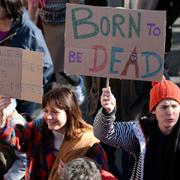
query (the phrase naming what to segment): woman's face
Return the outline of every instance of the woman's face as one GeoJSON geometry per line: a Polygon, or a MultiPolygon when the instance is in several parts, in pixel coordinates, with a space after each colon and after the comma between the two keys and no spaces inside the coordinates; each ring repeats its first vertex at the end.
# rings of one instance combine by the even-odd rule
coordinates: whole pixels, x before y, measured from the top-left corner
{"type": "Polygon", "coordinates": [[[65,111],[65,110],[57,108],[58,107],[52,106],[54,107],[46,106],[44,109],[44,115],[43,117],[48,126],[49,130],[53,130],[61,132],[64,132],[65,128],[65,125],[67,121],[67,115],[65,111]]]}
{"type": "Polygon", "coordinates": [[[170,133],[177,122],[179,118],[180,114],[180,105],[177,101],[170,99],[164,99],[158,104],[153,112],[156,116],[160,130],[165,134],[169,134],[170,133]]]}

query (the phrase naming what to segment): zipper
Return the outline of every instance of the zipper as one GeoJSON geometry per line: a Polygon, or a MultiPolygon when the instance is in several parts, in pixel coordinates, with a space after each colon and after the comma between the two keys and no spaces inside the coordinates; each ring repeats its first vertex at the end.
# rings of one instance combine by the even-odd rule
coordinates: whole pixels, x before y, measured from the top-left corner
{"type": "Polygon", "coordinates": [[[0,45],[1,44],[7,40],[13,37],[18,33],[16,32],[15,32],[12,34],[7,36],[7,37],[0,41],[0,45]]]}

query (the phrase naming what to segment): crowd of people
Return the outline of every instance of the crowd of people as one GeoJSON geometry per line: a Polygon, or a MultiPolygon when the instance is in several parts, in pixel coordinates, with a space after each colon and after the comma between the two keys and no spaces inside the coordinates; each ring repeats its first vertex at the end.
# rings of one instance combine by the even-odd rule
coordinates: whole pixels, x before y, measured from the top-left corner
{"type": "MultiPolygon", "coordinates": [[[[180,127],[179,123],[180,113],[180,89],[176,84],[169,80],[166,73],[160,82],[129,80],[111,79],[108,86],[105,78],[76,75],[68,74],[63,72],[64,64],[64,45],[65,21],[66,3],[82,3],[86,5],[99,6],[108,6],[108,0],[15,0],[0,0],[0,46],[17,47],[34,51],[43,52],[43,98],[40,112],[35,114],[38,104],[27,101],[15,99],[12,97],[0,95],[0,179],[7,180],[35,179],[50,180],[77,180],[109,180],[134,179],[146,180],[150,179],[169,180],[179,179],[178,167],[180,159],[180,127]],[[115,153],[117,149],[121,149],[121,163],[117,165],[115,153]]],[[[179,15],[179,3],[174,0],[166,2],[159,0],[155,0],[150,2],[145,0],[137,0],[134,7],[129,6],[128,8],[163,10],[167,10],[166,41],[166,54],[171,50],[172,25],[179,15]],[[171,15],[173,11],[173,18],[171,15]]],[[[121,6],[127,6],[127,1],[122,1],[121,6]]]]}

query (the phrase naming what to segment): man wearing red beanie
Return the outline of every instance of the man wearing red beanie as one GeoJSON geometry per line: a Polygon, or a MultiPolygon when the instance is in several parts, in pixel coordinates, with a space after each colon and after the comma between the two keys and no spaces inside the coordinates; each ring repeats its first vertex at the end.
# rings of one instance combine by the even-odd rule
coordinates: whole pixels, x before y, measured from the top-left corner
{"type": "Polygon", "coordinates": [[[179,167],[180,165],[180,89],[177,85],[172,82],[164,79],[160,82],[153,82],[152,87],[150,93],[150,99],[149,108],[150,112],[148,116],[141,118],[137,120],[126,122],[114,122],[116,118],[115,116],[116,110],[116,100],[111,92],[110,87],[103,88],[101,98],[101,103],[102,107],[97,114],[95,118],[94,125],[94,132],[95,136],[105,143],[106,143],[112,146],[125,148],[125,150],[134,155],[135,161],[134,168],[132,172],[131,179],[148,180],[156,179],[161,180],[173,180],[180,179],[179,167]]]}

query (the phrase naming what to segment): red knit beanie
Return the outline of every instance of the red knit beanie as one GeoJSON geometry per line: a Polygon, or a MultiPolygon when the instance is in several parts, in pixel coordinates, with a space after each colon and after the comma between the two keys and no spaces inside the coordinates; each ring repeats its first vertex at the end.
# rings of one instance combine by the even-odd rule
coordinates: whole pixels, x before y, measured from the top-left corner
{"type": "Polygon", "coordinates": [[[157,104],[161,101],[166,98],[174,99],[175,100],[180,104],[180,88],[175,84],[171,81],[163,79],[161,82],[153,82],[152,85],[153,86],[150,92],[150,105],[149,103],[150,112],[152,112],[157,104]]]}

